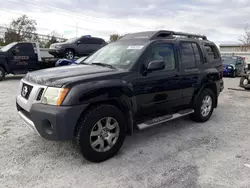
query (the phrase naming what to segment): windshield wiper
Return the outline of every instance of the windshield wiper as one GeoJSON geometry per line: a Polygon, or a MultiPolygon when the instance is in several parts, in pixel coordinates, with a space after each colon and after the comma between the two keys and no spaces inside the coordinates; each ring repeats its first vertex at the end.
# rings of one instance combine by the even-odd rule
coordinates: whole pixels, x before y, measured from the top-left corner
{"type": "Polygon", "coordinates": [[[96,65],[100,66],[107,67],[114,69],[118,69],[113,66],[109,64],[103,63],[99,63],[95,62],[97,63],[91,63],[92,65],[96,65]]]}

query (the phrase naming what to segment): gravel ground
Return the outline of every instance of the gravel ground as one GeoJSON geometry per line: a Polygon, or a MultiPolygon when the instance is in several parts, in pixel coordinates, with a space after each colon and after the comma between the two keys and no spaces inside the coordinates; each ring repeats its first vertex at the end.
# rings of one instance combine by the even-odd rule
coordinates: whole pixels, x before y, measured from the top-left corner
{"type": "Polygon", "coordinates": [[[117,156],[103,163],[95,164],[85,161],[75,146],[70,143],[54,142],[48,141],[39,137],[22,123],[16,114],[15,103],[15,96],[18,88],[20,77],[10,77],[0,83],[1,92],[0,99],[0,187],[46,187],[61,188],[65,187],[88,188],[116,188],[120,187],[125,188],[137,187],[170,188],[250,188],[250,137],[249,112],[250,101],[248,92],[227,90],[228,87],[237,87],[240,78],[233,79],[229,78],[224,79],[226,87],[219,99],[219,106],[209,121],[203,124],[194,123],[186,118],[170,122],[166,124],[136,133],[127,138],[123,147],[117,156]]]}

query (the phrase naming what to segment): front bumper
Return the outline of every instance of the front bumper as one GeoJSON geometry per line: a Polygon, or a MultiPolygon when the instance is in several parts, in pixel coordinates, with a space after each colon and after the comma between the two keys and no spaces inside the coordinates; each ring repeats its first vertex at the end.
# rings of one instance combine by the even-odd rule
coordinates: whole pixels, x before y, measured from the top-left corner
{"type": "Polygon", "coordinates": [[[32,129],[42,137],[49,140],[58,140],[62,141],[71,140],[74,138],[74,133],[77,122],[80,117],[82,112],[86,109],[87,105],[71,106],[58,106],[46,105],[38,103],[32,105],[29,112],[22,108],[17,101],[17,108],[18,114],[28,127],[32,129]]]}
{"type": "Polygon", "coordinates": [[[63,57],[64,53],[64,49],[49,49],[48,53],[49,51],[49,55],[50,54],[54,56],[56,56],[63,57]]]}
{"type": "Polygon", "coordinates": [[[223,74],[225,76],[231,76],[233,73],[233,69],[224,69],[223,74]]]}

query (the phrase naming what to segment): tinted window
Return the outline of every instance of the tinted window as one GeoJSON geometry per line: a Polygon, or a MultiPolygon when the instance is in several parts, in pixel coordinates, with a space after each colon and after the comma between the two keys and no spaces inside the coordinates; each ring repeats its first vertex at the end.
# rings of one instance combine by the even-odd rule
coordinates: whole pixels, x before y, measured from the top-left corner
{"type": "Polygon", "coordinates": [[[180,47],[181,59],[183,68],[187,68],[185,69],[191,68],[195,68],[196,66],[196,61],[194,51],[192,45],[192,43],[188,42],[182,42],[181,44],[180,42],[180,47]]]}
{"type": "Polygon", "coordinates": [[[21,43],[23,44],[18,44],[14,47],[14,51],[15,50],[17,55],[20,54],[29,54],[33,53],[33,47],[31,43],[21,43]]]}
{"type": "Polygon", "coordinates": [[[205,48],[208,58],[209,61],[212,61],[219,58],[219,53],[217,49],[214,45],[209,44],[205,44],[205,48]]]}
{"type": "Polygon", "coordinates": [[[99,44],[99,45],[103,43],[103,40],[98,38],[82,38],[81,41],[82,43],[87,44],[99,44]]]}
{"type": "Polygon", "coordinates": [[[99,44],[99,45],[105,42],[101,39],[97,38],[94,38],[91,40],[92,44],[99,44]]]}
{"type": "Polygon", "coordinates": [[[196,64],[201,62],[201,55],[198,45],[196,43],[192,43],[192,45],[195,57],[196,63],[196,64]]]}
{"type": "Polygon", "coordinates": [[[176,65],[175,62],[174,50],[172,45],[170,44],[156,44],[154,45],[153,45],[148,54],[146,60],[147,58],[146,63],[148,63],[154,60],[163,60],[165,63],[165,70],[174,70],[176,65]]]}
{"type": "Polygon", "coordinates": [[[89,38],[86,38],[84,37],[80,39],[81,43],[86,44],[90,43],[89,42],[89,38]]]}

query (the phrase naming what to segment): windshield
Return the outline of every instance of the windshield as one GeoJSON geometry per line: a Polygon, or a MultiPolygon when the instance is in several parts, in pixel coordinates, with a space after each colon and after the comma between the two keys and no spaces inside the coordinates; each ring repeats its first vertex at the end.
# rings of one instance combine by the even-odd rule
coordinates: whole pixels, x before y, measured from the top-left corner
{"type": "Polygon", "coordinates": [[[87,57],[88,56],[84,56],[80,58],[75,61],[75,63],[79,64],[80,63],[84,61],[87,57]]]}
{"type": "Polygon", "coordinates": [[[237,58],[235,57],[223,57],[222,60],[223,64],[231,64],[235,65],[237,61],[237,58]]]}
{"type": "Polygon", "coordinates": [[[11,43],[7,45],[0,49],[1,51],[5,52],[12,48],[13,46],[17,44],[17,42],[12,42],[14,43],[11,43]]]}
{"type": "Polygon", "coordinates": [[[75,38],[68,39],[65,43],[69,43],[73,42],[77,40],[76,36],[75,38]]]}
{"type": "Polygon", "coordinates": [[[89,57],[84,61],[81,63],[102,63],[106,64],[111,65],[116,68],[128,69],[128,68],[132,66],[141,54],[143,50],[145,47],[145,41],[143,44],[142,42],[133,44],[125,42],[119,42],[117,43],[112,43],[102,48],[89,57]]]}

